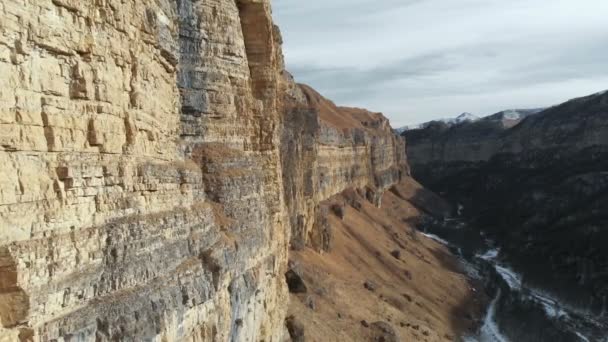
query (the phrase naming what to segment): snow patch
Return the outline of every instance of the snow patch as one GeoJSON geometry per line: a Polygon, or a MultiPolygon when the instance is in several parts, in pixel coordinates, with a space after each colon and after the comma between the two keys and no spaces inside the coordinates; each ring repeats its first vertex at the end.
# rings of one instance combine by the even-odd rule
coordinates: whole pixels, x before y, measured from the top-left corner
{"type": "Polygon", "coordinates": [[[501,292],[499,288],[495,297],[492,301],[489,307],[485,317],[484,322],[480,330],[479,342],[507,342],[509,341],[506,337],[502,335],[495,321],[496,307],[499,298],[500,300],[501,292]]]}
{"type": "Polygon", "coordinates": [[[498,249],[490,249],[485,253],[481,255],[476,255],[480,258],[484,260],[489,261],[496,259],[498,257],[500,250],[498,249]]]}
{"type": "Polygon", "coordinates": [[[589,339],[580,333],[579,332],[575,332],[575,334],[582,340],[580,341],[586,342],[590,342],[589,339]]]}
{"type": "Polygon", "coordinates": [[[536,302],[541,304],[547,316],[553,318],[566,317],[568,316],[567,312],[563,310],[560,306],[558,301],[550,297],[550,295],[546,294],[541,291],[534,289],[530,289],[530,295],[536,302]]]}
{"type": "Polygon", "coordinates": [[[166,26],[168,26],[171,22],[171,20],[162,12],[158,12],[157,15],[157,17],[160,23],[166,26]]]}
{"type": "Polygon", "coordinates": [[[446,120],[449,121],[446,123],[454,123],[471,122],[476,121],[480,118],[468,112],[466,112],[461,114],[454,119],[450,119],[446,120]]]}
{"type": "Polygon", "coordinates": [[[424,128],[426,124],[427,123],[422,123],[424,124],[419,124],[403,126],[395,129],[393,130],[398,134],[400,134],[406,131],[424,128]]]}
{"type": "Polygon", "coordinates": [[[496,270],[512,290],[521,290],[522,286],[522,281],[521,276],[520,276],[514,271],[506,267],[498,265],[494,265],[496,270]]]}
{"type": "Polygon", "coordinates": [[[449,118],[439,119],[431,121],[413,125],[407,125],[393,130],[399,134],[405,131],[420,129],[423,129],[433,122],[442,122],[450,126],[466,122],[474,122],[480,119],[480,118],[470,113],[466,112],[461,114],[454,118],[449,118]]]}
{"type": "Polygon", "coordinates": [[[436,241],[447,246],[448,244],[449,246],[449,242],[445,240],[434,234],[427,233],[421,232],[422,235],[426,237],[436,241]]]}
{"type": "Polygon", "coordinates": [[[518,120],[521,118],[521,114],[518,111],[514,110],[508,110],[503,113],[503,119],[510,120],[518,120]]]}

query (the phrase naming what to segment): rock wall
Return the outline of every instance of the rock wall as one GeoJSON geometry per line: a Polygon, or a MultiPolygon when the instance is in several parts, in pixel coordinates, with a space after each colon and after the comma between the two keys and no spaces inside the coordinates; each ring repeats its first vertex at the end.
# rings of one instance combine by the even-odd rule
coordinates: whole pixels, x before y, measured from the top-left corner
{"type": "Polygon", "coordinates": [[[405,155],[405,141],[393,133],[387,119],[381,113],[373,113],[362,109],[339,107],[319,94],[308,86],[295,84],[289,74],[285,74],[285,114],[281,148],[283,171],[284,191],[292,229],[291,246],[298,249],[308,244],[318,250],[327,249],[331,243],[327,239],[331,234],[324,232],[323,220],[318,214],[320,203],[350,187],[365,189],[370,200],[379,207],[383,192],[396,183],[409,173],[405,155]]]}
{"type": "Polygon", "coordinates": [[[272,21],[269,0],[144,1],[8,0],[0,3],[0,188],[0,341],[30,340],[217,341],[279,341],[283,338],[287,293],[284,276],[292,226],[297,236],[307,236],[313,228],[319,201],[349,186],[368,187],[372,197],[400,178],[405,166],[402,141],[391,134],[386,119],[364,111],[340,109],[341,115],[352,115],[350,127],[331,125],[317,106],[326,102],[284,78],[280,34],[272,21]]]}
{"type": "Polygon", "coordinates": [[[11,0],[0,3],[0,159],[3,165],[0,192],[0,335],[6,341],[33,339],[120,340],[278,340],[282,334],[286,295],[283,277],[289,235],[285,225],[279,150],[279,119],[277,86],[282,64],[279,41],[267,1],[133,1],[11,0]]]}

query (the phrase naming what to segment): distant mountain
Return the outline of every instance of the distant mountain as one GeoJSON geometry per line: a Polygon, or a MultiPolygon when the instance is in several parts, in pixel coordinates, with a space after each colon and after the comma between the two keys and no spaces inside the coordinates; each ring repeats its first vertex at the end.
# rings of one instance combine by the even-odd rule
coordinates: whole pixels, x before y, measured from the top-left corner
{"type": "Polygon", "coordinates": [[[532,285],[542,288],[575,308],[603,315],[604,326],[608,326],[608,319],[606,315],[608,287],[608,226],[608,92],[602,92],[571,100],[544,110],[518,110],[504,111],[471,123],[449,127],[439,124],[404,132],[407,142],[408,160],[414,177],[426,187],[463,206],[463,214],[501,249],[501,256],[532,285]]]}
{"type": "Polygon", "coordinates": [[[499,122],[506,128],[514,127],[516,125],[528,116],[536,114],[544,110],[546,108],[537,108],[535,109],[515,109],[505,110],[497,113],[483,118],[482,120],[485,121],[499,122]]]}
{"type": "Polygon", "coordinates": [[[446,124],[444,126],[450,127],[456,125],[464,123],[481,121],[486,122],[495,122],[500,123],[503,127],[508,128],[515,126],[522,120],[531,115],[541,112],[545,108],[539,108],[535,109],[512,109],[506,110],[481,118],[468,112],[464,112],[456,117],[452,118],[434,120],[426,122],[420,124],[404,126],[394,130],[399,134],[407,131],[425,128],[432,124],[446,124]]]}
{"type": "Polygon", "coordinates": [[[425,124],[420,124],[416,125],[410,125],[404,126],[394,129],[395,132],[400,135],[404,132],[406,131],[423,128],[423,126],[421,126],[425,124]]]}
{"type": "Polygon", "coordinates": [[[473,122],[479,120],[480,118],[470,113],[466,112],[464,112],[455,118],[451,119],[446,119],[440,121],[442,121],[449,124],[457,124],[467,122],[473,122]]]}
{"type": "Polygon", "coordinates": [[[432,123],[443,123],[449,126],[466,122],[473,122],[479,120],[479,117],[467,112],[464,112],[456,117],[452,118],[439,119],[426,122],[420,124],[404,126],[394,130],[399,134],[400,134],[406,131],[418,129],[422,129],[426,127],[432,123]]]}

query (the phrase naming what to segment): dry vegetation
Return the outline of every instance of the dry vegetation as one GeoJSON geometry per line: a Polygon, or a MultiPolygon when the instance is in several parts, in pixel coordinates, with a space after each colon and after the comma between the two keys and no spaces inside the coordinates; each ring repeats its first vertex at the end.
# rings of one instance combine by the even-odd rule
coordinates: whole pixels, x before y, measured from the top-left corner
{"type": "Polygon", "coordinates": [[[289,313],[297,323],[303,327],[306,341],[451,341],[475,325],[475,321],[481,314],[482,300],[472,284],[460,271],[458,263],[445,247],[415,232],[413,224],[423,213],[411,203],[417,203],[417,197],[433,197],[409,179],[384,194],[382,208],[378,209],[354,191],[349,191],[332,198],[337,203],[351,203],[345,209],[343,220],[330,211],[329,221],[333,231],[333,245],[330,252],[321,255],[310,249],[291,253],[291,261],[303,276],[307,289],[305,293],[292,294],[289,313]]]}

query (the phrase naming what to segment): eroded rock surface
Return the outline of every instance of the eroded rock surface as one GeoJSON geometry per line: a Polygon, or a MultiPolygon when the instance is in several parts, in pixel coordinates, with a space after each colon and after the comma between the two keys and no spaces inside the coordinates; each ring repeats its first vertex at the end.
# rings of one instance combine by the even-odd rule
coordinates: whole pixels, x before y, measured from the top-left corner
{"type": "Polygon", "coordinates": [[[287,291],[284,281],[288,234],[283,203],[279,148],[278,78],[282,70],[280,38],[272,22],[268,1],[68,1],[8,1],[0,3],[0,160],[3,164],[0,191],[0,304],[1,336],[10,341],[32,335],[37,339],[74,338],[86,340],[278,340],[282,334],[287,291]]]}
{"type": "Polygon", "coordinates": [[[385,117],[361,110],[338,108],[307,88],[298,86],[284,75],[279,29],[272,22],[269,0],[145,1],[6,0],[0,3],[0,220],[0,340],[58,340],[279,341],[287,334],[284,322],[288,295],[285,279],[288,249],[292,228],[295,240],[329,250],[331,235],[322,220],[317,220],[320,201],[350,186],[368,188],[372,199],[406,173],[403,140],[392,135],[385,117]],[[347,118],[348,125],[332,119],[336,113],[347,118]]]}
{"type": "Polygon", "coordinates": [[[291,245],[297,249],[310,244],[314,249],[327,251],[330,247],[331,234],[324,219],[327,215],[328,209],[319,203],[349,188],[365,189],[366,195],[376,206],[380,206],[382,194],[393,185],[397,183],[409,173],[405,155],[405,141],[393,133],[388,121],[382,114],[370,112],[362,109],[339,107],[319,94],[308,86],[295,84],[286,73],[287,90],[285,94],[285,114],[281,148],[283,168],[285,198],[292,228],[291,245]]]}

